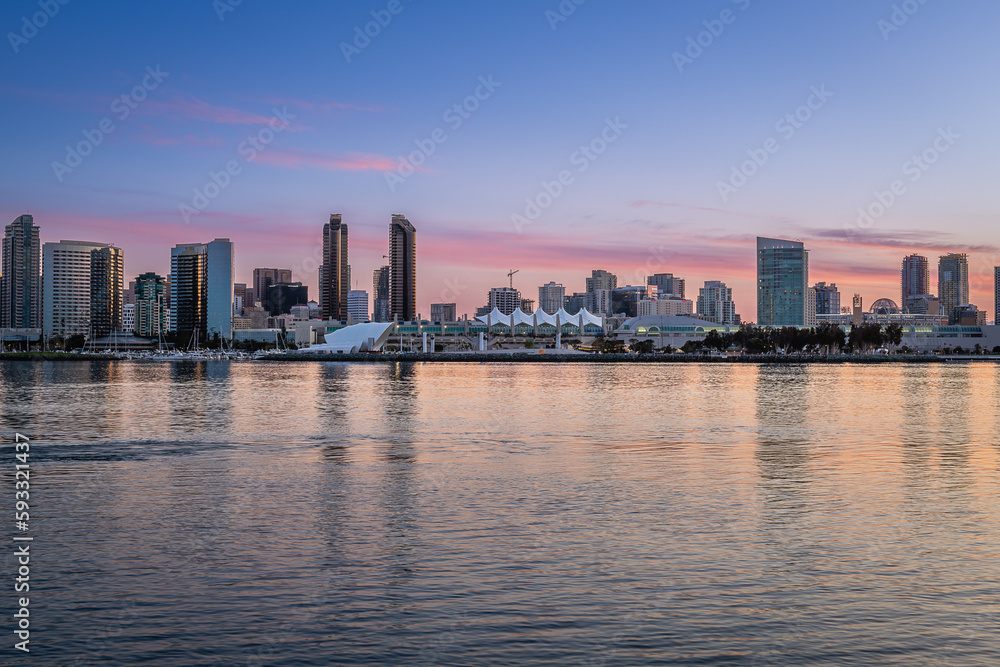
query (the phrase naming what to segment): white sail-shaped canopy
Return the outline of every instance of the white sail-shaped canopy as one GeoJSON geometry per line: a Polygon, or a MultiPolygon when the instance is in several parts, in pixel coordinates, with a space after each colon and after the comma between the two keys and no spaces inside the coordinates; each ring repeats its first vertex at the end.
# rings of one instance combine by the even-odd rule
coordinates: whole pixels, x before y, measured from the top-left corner
{"type": "Polygon", "coordinates": [[[555,327],[558,318],[559,325],[571,325],[577,327],[591,325],[603,328],[603,318],[582,308],[577,314],[571,315],[562,308],[556,313],[551,315],[546,313],[540,308],[532,314],[524,313],[520,308],[516,309],[512,315],[505,315],[495,307],[489,315],[477,316],[478,320],[484,323],[488,322],[492,325],[500,324],[510,327],[524,324],[532,326],[536,324],[548,324],[555,327]]]}
{"type": "Polygon", "coordinates": [[[578,322],[581,315],[582,316],[584,325],[591,324],[603,328],[603,317],[601,316],[590,313],[587,309],[582,308],[576,317],[578,322]]]}
{"type": "Polygon", "coordinates": [[[536,319],[537,325],[546,324],[550,325],[554,327],[556,325],[556,321],[555,316],[547,313],[540,308],[535,311],[534,315],[536,319]]]}
{"type": "Polygon", "coordinates": [[[524,312],[519,308],[514,311],[511,316],[514,326],[525,324],[532,326],[534,326],[534,318],[530,315],[524,312]]]}
{"type": "Polygon", "coordinates": [[[507,326],[511,326],[511,316],[503,314],[498,308],[494,307],[494,309],[487,315],[477,317],[481,322],[488,323],[492,326],[493,325],[502,324],[507,326]]]}

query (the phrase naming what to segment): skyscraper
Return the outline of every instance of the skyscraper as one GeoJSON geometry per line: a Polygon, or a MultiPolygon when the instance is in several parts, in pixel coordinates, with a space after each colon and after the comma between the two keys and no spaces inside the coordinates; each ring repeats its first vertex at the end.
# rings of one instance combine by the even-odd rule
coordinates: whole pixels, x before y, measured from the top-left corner
{"type": "Polygon", "coordinates": [[[369,296],[367,290],[349,290],[348,295],[348,313],[351,320],[356,323],[364,323],[370,321],[368,308],[369,300],[369,296]]]}
{"type": "Polygon", "coordinates": [[[598,289],[607,290],[612,290],[617,288],[617,276],[604,270],[592,270],[592,276],[585,281],[586,288],[586,292],[591,293],[598,289]]]}
{"type": "Polygon", "coordinates": [[[416,253],[415,228],[403,215],[392,214],[389,230],[390,261],[389,266],[390,319],[397,319],[401,321],[412,321],[417,318],[416,305],[416,253]]]}
{"type": "Polygon", "coordinates": [[[348,263],[348,227],[342,220],[341,214],[331,214],[329,221],[323,227],[323,268],[322,275],[323,281],[320,286],[322,305],[323,319],[346,321],[348,317],[348,296],[350,281],[348,263]]]}
{"type": "Polygon", "coordinates": [[[900,304],[905,306],[907,300],[913,297],[929,294],[929,264],[926,257],[916,254],[912,254],[902,259],[901,278],[901,299],[900,304]]]}
{"type": "Polygon", "coordinates": [[[949,318],[949,322],[953,321],[956,308],[961,305],[969,304],[968,260],[966,253],[950,253],[939,258],[938,275],[938,295],[942,315],[949,318]]]}
{"type": "Polygon", "coordinates": [[[291,313],[292,306],[308,304],[308,287],[299,282],[290,283],[280,282],[269,286],[263,306],[271,317],[291,313]]]}
{"type": "Polygon", "coordinates": [[[652,275],[647,277],[647,285],[657,287],[657,295],[676,295],[683,299],[685,295],[685,283],[684,279],[675,277],[672,273],[661,273],[652,275]]]}
{"type": "Polygon", "coordinates": [[[187,346],[193,341],[195,333],[199,344],[217,336],[228,339],[232,337],[233,302],[234,296],[234,246],[228,238],[219,238],[205,244],[180,244],[171,249],[171,278],[170,283],[171,297],[171,330],[176,332],[178,346],[187,346]]]}
{"type": "Polygon", "coordinates": [[[241,314],[244,306],[253,305],[247,303],[246,297],[247,295],[247,285],[244,283],[234,283],[234,314],[241,314]]]}
{"type": "Polygon", "coordinates": [[[22,215],[6,226],[2,244],[2,264],[0,268],[0,328],[40,328],[42,324],[42,310],[41,257],[39,235],[39,228],[35,226],[31,215],[22,215]]]}
{"type": "Polygon", "coordinates": [[[808,251],[801,242],[761,237],[757,237],[757,318],[759,326],[804,326],[807,320],[806,315],[808,280],[808,251]]]}
{"type": "Polygon", "coordinates": [[[994,307],[994,324],[1000,324],[1000,267],[994,267],[994,289],[995,293],[994,298],[995,302],[994,307]]]}
{"type": "Polygon", "coordinates": [[[110,247],[102,243],[63,240],[64,241],[44,243],[42,249],[43,261],[42,288],[43,335],[50,337],[67,337],[75,335],[87,335],[90,331],[91,309],[91,267],[92,251],[110,247]]]}
{"type": "Polygon", "coordinates": [[[171,322],[170,329],[176,333],[176,343],[180,348],[203,343],[207,338],[207,256],[202,245],[183,245],[172,248],[171,261],[171,277],[173,306],[171,310],[171,322]]]}
{"type": "Polygon", "coordinates": [[[118,247],[109,246],[91,250],[90,275],[90,315],[92,336],[101,337],[122,330],[124,275],[124,264],[123,251],[118,247]]]}
{"type": "Polygon", "coordinates": [[[273,284],[280,283],[288,283],[292,282],[292,273],[290,269],[263,268],[254,268],[252,276],[252,281],[254,292],[258,300],[263,301],[266,297],[268,287],[273,284]]]}
{"type": "Polygon", "coordinates": [[[488,294],[488,301],[483,313],[484,314],[490,313],[495,308],[505,315],[510,315],[521,306],[522,299],[519,290],[508,287],[491,288],[488,294]]]}
{"type": "Polygon", "coordinates": [[[138,276],[135,281],[135,335],[142,337],[157,338],[166,331],[169,325],[165,297],[165,279],[153,272],[148,272],[138,276]]]}
{"type": "Polygon", "coordinates": [[[375,322],[386,322],[391,321],[390,310],[389,285],[389,265],[384,265],[374,271],[373,278],[373,318],[375,322]]]}
{"type": "Polygon", "coordinates": [[[824,282],[817,282],[813,288],[816,294],[816,306],[815,311],[817,315],[835,315],[840,314],[840,294],[836,284],[827,284],[824,282]]]}
{"type": "Polygon", "coordinates": [[[556,313],[563,307],[565,296],[565,287],[561,284],[551,281],[548,283],[539,287],[538,290],[539,295],[538,299],[539,307],[544,312],[551,315],[556,313]]]}
{"type": "Polygon", "coordinates": [[[612,291],[617,288],[617,276],[605,270],[592,270],[592,276],[585,279],[585,300],[584,307],[593,314],[604,315],[612,314],[612,291]]]}
{"type": "Polygon", "coordinates": [[[732,299],[732,289],[720,281],[706,281],[704,287],[700,288],[697,303],[697,314],[699,318],[725,325],[738,324],[738,317],[735,310],[735,305],[732,299]]]}

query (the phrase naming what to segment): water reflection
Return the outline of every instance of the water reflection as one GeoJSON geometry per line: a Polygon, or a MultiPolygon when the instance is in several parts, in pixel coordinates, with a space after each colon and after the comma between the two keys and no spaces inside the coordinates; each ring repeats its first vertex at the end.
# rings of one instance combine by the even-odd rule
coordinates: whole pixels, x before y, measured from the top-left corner
{"type": "Polygon", "coordinates": [[[37,614],[53,641],[40,648],[39,664],[99,659],[81,649],[114,609],[92,600],[136,600],[135,617],[107,653],[124,664],[317,664],[895,664],[1000,664],[1000,642],[972,614],[991,609],[1000,540],[998,441],[1000,368],[986,365],[836,366],[506,364],[176,363],[0,364],[0,430],[22,428],[39,434],[40,560],[47,568],[37,614]]]}

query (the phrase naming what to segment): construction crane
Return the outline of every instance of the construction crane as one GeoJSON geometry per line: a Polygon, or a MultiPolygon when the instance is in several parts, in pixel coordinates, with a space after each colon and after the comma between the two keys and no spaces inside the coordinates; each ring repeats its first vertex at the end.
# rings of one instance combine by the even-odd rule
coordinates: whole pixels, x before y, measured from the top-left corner
{"type": "Polygon", "coordinates": [[[507,274],[510,280],[510,288],[513,289],[513,283],[512,285],[513,275],[519,272],[519,270],[515,270],[513,269],[511,270],[510,270],[508,274],[507,274]]]}

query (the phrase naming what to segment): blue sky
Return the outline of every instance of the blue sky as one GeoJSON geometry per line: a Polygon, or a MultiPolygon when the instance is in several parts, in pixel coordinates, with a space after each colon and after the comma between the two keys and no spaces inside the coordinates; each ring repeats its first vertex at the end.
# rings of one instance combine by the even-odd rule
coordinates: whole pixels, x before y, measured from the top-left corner
{"type": "Polygon", "coordinates": [[[969,252],[974,302],[992,312],[992,266],[999,264],[994,162],[1000,140],[996,78],[1000,56],[994,33],[1000,6],[990,2],[729,2],[562,2],[575,10],[556,23],[560,2],[266,2],[246,0],[224,12],[228,0],[143,3],[53,1],[47,21],[34,33],[22,23],[42,11],[38,2],[7,1],[0,9],[6,142],[0,189],[7,219],[32,211],[46,241],[75,238],[116,243],[125,249],[127,273],[167,272],[170,245],[227,236],[236,242],[238,281],[249,281],[254,266],[287,266],[316,293],[315,263],[322,225],[330,213],[342,213],[350,228],[353,276],[366,290],[385,250],[390,213],[405,213],[418,229],[418,309],[427,314],[432,301],[459,301],[459,313],[470,312],[516,267],[515,285],[535,299],[537,285],[556,279],[577,292],[592,268],[608,269],[634,285],[649,271],[671,271],[686,278],[690,298],[704,280],[721,279],[733,286],[739,313],[754,320],[754,235],[800,238],[811,249],[811,279],[837,283],[844,294],[898,298],[899,259],[907,253],[969,252]],[[197,214],[182,211],[232,160],[239,170],[197,214]],[[274,122],[275,109],[287,122],[249,161],[238,147],[274,122]],[[102,141],[69,172],[54,167],[87,132],[102,141]],[[412,174],[392,184],[386,180],[419,144],[435,146],[412,174]],[[881,215],[858,224],[858,207],[869,209],[896,180],[900,193],[881,215]],[[386,24],[347,60],[342,49],[373,19],[373,10],[386,24]],[[736,166],[763,152],[767,157],[740,186],[721,195],[736,166]],[[610,122],[617,130],[592,159],[577,151],[600,138],[610,122]],[[144,83],[150,84],[123,119],[121,97],[144,83]],[[515,224],[512,215],[526,220],[527,199],[547,204],[529,224],[515,224]],[[571,178],[549,204],[545,189],[565,170],[571,178]],[[780,132],[775,123],[798,110],[806,120],[780,132]],[[915,171],[906,162],[926,150],[935,162],[915,171]],[[456,128],[453,106],[468,100],[473,108],[456,128]],[[94,134],[103,118],[114,124],[113,132],[94,134]],[[694,55],[679,69],[675,53],[694,55]],[[154,82],[147,68],[169,74],[154,82]]]}

